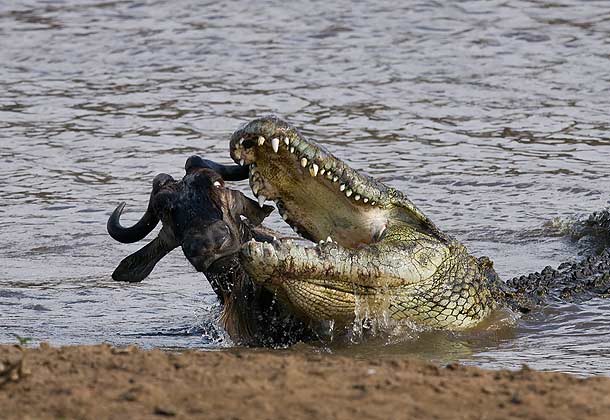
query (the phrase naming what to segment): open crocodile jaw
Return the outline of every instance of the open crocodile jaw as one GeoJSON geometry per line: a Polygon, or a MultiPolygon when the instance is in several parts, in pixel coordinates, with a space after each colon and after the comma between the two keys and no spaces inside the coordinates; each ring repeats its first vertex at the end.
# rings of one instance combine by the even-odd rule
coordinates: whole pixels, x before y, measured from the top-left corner
{"type": "Polygon", "coordinates": [[[378,201],[384,193],[372,185],[376,182],[356,173],[341,161],[319,146],[307,141],[292,127],[277,118],[263,118],[254,121],[234,133],[231,140],[231,155],[236,162],[250,166],[250,186],[261,204],[269,199],[275,201],[281,216],[299,235],[316,242],[330,238],[344,247],[354,248],[374,242],[381,237],[387,225],[388,214],[378,201]]]}
{"type": "Polygon", "coordinates": [[[484,275],[478,261],[467,253],[463,246],[440,231],[404,194],[354,170],[315,143],[307,140],[294,128],[274,116],[255,120],[236,131],[232,136],[230,146],[231,156],[236,162],[250,167],[250,185],[261,206],[268,199],[274,200],[282,217],[302,236],[320,244],[308,248],[282,241],[266,244],[251,242],[242,247],[240,257],[242,265],[254,281],[276,291],[280,299],[311,320],[331,320],[349,324],[360,310],[364,298],[367,313],[374,318],[387,313],[393,320],[416,319],[435,327],[462,329],[475,325],[489,313],[495,304],[483,285],[484,275]]]}

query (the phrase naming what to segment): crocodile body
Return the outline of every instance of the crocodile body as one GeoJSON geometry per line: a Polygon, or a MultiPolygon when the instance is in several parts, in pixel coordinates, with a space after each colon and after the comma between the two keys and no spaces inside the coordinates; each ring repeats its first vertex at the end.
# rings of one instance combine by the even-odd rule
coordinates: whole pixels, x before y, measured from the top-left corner
{"type": "Polygon", "coordinates": [[[120,242],[133,242],[143,239],[160,220],[164,225],[156,239],[122,261],[113,275],[114,280],[141,281],[168,252],[179,246],[194,267],[205,274],[224,307],[220,322],[235,342],[251,345],[285,345],[314,337],[316,328],[329,320],[337,327],[377,319],[417,322],[434,328],[461,330],[477,326],[496,310],[506,308],[526,313],[553,299],[580,301],[596,296],[610,296],[610,250],[605,249],[610,241],[610,213],[604,211],[579,224],[572,234],[579,239],[584,234],[596,238],[599,252],[575,263],[567,263],[504,282],[499,279],[489,258],[476,258],[458,241],[442,232],[402,193],[354,170],[286,123],[276,118],[261,118],[234,132],[231,141],[231,154],[239,166],[225,166],[194,156],[187,160],[185,177],[179,182],[165,174],[156,176],[147,212],[133,227],[123,228],[118,221],[124,205],[117,208],[108,221],[109,234],[120,242]],[[283,219],[302,237],[315,242],[315,246],[306,247],[295,241],[275,238],[278,234],[259,225],[272,209],[263,203],[273,199],[283,219]],[[225,186],[224,181],[237,181],[248,178],[258,203],[225,186]]]}
{"type": "MultiPolygon", "coordinates": [[[[497,309],[507,307],[526,312],[539,303],[539,295],[526,288],[518,280],[507,284],[499,280],[489,259],[472,257],[464,245],[441,231],[402,193],[351,168],[312,140],[307,139],[288,123],[275,117],[264,117],[252,121],[235,132],[230,140],[230,153],[235,162],[249,169],[250,187],[261,205],[268,200],[274,201],[284,220],[299,234],[318,245],[307,247],[285,240],[268,243],[250,241],[241,249],[241,263],[253,280],[274,291],[287,306],[301,316],[315,321],[330,320],[345,324],[353,321],[355,313],[363,309],[371,317],[389,317],[397,321],[408,319],[435,328],[460,330],[476,326],[497,309]]],[[[548,271],[540,276],[549,277],[543,295],[568,274],[556,270],[554,279],[548,271]]]]}

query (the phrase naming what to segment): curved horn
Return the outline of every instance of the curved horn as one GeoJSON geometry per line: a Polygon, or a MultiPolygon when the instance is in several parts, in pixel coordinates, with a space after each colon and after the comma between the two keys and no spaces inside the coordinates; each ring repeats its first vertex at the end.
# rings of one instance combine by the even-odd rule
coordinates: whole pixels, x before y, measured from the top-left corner
{"type": "Polygon", "coordinates": [[[147,210],[140,220],[134,225],[130,227],[123,227],[120,223],[120,217],[125,206],[125,202],[120,203],[110,216],[107,223],[107,231],[112,238],[122,243],[132,243],[143,239],[152,231],[159,222],[159,218],[155,213],[153,209],[153,199],[159,190],[171,182],[175,182],[173,178],[168,174],[160,173],[153,180],[153,187],[150,196],[147,210]]]}
{"type": "Polygon", "coordinates": [[[120,217],[126,204],[127,203],[123,202],[118,205],[109,218],[107,224],[107,231],[112,238],[122,243],[133,243],[144,239],[155,227],[158,224],[159,220],[151,210],[150,206],[140,220],[134,225],[130,227],[123,227],[120,223],[120,217]]]}
{"type": "Polygon", "coordinates": [[[193,170],[199,168],[205,168],[210,169],[216,172],[226,181],[238,181],[247,179],[249,175],[249,170],[248,166],[230,165],[223,165],[207,159],[204,159],[197,155],[193,155],[187,159],[185,166],[185,170],[187,174],[193,170]]]}

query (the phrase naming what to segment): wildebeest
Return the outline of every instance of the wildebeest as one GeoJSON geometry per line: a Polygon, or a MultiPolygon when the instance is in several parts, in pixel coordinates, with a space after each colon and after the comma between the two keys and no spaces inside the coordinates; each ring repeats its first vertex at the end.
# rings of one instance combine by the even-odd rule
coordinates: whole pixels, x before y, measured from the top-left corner
{"type": "Polygon", "coordinates": [[[223,166],[197,156],[191,156],[185,164],[186,175],[179,182],[167,174],[159,174],[154,179],[147,210],[138,222],[130,227],[123,227],[120,223],[120,218],[125,206],[124,201],[115,209],[107,223],[108,234],[121,243],[132,243],[144,239],[161,220],[162,227],[156,238],[134,253],[123,259],[111,276],[118,281],[139,282],[146,278],[161,259],[175,248],[180,247],[191,264],[199,271],[204,273],[223,306],[220,322],[234,342],[246,345],[288,345],[312,335],[306,323],[298,319],[278,302],[273,293],[252,282],[239,263],[238,252],[242,244],[253,238],[258,241],[274,241],[274,232],[261,226],[261,222],[273,211],[273,206],[261,206],[238,191],[225,187],[225,181],[245,179],[248,175],[247,168],[223,166]]]}

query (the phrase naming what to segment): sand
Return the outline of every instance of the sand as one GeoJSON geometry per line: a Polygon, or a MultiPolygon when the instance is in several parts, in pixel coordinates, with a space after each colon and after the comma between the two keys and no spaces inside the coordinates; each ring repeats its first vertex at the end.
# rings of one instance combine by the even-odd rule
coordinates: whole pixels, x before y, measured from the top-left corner
{"type": "Polygon", "coordinates": [[[44,344],[39,348],[23,349],[8,345],[0,346],[0,419],[97,419],[114,418],[289,419],[495,419],[516,418],[539,419],[610,419],[610,377],[579,378],[565,374],[537,372],[527,368],[517,371],[490,371],[453,364],[442,368],[419,360],[403,359],[361,360],[324,354],[304,354],[295,352],[240,349],[228,351],[188,351],[177,353],[158,350],[145,351],[134,347],[119,348],[103,345],[55,348],[44,344]]]}

